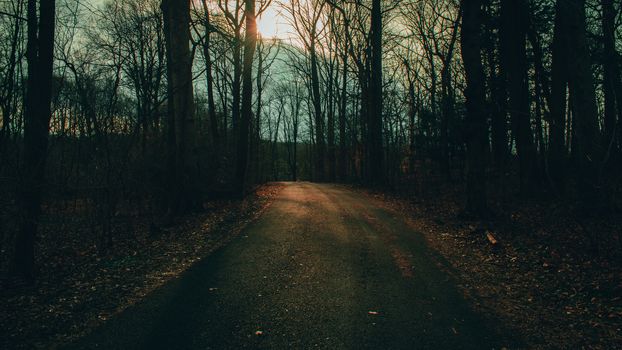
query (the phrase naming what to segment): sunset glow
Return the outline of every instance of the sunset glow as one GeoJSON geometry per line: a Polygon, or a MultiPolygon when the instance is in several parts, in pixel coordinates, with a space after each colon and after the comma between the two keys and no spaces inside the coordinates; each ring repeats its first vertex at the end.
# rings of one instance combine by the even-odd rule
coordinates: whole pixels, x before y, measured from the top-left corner
{"type": "Polygon", "coordinates": [[[257,23],[259,32],[263,38],[269,39],[276,38],[281,39],[285,39],[288,35],[290,31],[289,29],[289,25],[283,16],[280,12],[277,6],[273,5],[265,10],[257,19],[257,23]]]}

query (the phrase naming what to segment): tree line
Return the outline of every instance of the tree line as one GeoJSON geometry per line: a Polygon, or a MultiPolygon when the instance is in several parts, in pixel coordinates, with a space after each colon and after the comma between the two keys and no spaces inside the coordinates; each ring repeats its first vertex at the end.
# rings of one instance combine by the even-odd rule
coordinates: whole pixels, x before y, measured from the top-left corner
{"type": "Polygon", "coordinates": [[[0,2],[0,162],[0,182],[4,195],[0,220],[2,250],[12,257],[2,263],[21,276],[33,277],[37,228],[42,215],[53,206],[85,207],[95,221],[97,245],[110,248],[115,238],[115,224],[124,213],[150,216],[157,225],[168,225],[185,213],[201,210],[205,199],[246,194],[254,184],[272,180],[304,180],[357,183],[421,192],[429,179],[465,186],[465,212],[476,217],[488,216],[487,192],[503,179],[501,186],[516,186],[521,196],[572,199],[584,216],[614,210],[620,182],[622,99],[621,61],[621,5],[613,0],[354,0],[214,0],[188,1],[158,0],[107,0],[100,4],[74,0],[7,0],[0,2]],[[268,9],[276,9],[289,30],[284,37],[263,38],[256,25],[268,9]]]}

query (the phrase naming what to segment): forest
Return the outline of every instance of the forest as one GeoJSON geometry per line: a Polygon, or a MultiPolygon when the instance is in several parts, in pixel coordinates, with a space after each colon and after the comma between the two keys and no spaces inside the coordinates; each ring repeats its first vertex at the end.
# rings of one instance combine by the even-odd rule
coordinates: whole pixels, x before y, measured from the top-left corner
{"type": "MultiPolygon", "coordinates": [[[[590,343],[613,348],[607,339],[620,339],[622,274],[622,3],[614,0],[21,0],[0,0],[0,275],[3,303],[27,295],[47,295],[52,285],[66,286],[113,270],[117,261],[131,267],[133,257],[160,254],[174,245],[182,257],[190,249],[199,259],[206,254],[200,236],[183,234],[207,223],[224,237],[263,212],[257,208],[286,194],[292,183],[338,185],[379,198],[408,204],[397,211],[405,218],[422,207],[424,224],[451,235],[460,228],[478,236],[475,251],[512,258],[508,247],[523,243],[525,256],[544,257],[537,268],[548,267],[550,256],[575,256],[582,283],[562,282],[574,289],[589,284],[592,269],[599,271],[598,283],[605,283],[604,318],[610,332],[590,343]],[[183,249],[174,242],[186,240],[183,249]]],[[[19,306],[0,318],[0,324],[24,325],[19,306]]],[[[23,336],[6,334],[0,343],[12,348],[23,336]]],[[[441,243],[441,253],[459,251],[441,243]]],[[[34,297],[40,305],[52,303],[43,297],[34,297]]],[[[135,278],[150,268],[146,262],[135,278]]],[[[586,300],[601,297],[585,292],[586,300]]],[[[180,275],[187,265],[174,267],[180,275]]]]}

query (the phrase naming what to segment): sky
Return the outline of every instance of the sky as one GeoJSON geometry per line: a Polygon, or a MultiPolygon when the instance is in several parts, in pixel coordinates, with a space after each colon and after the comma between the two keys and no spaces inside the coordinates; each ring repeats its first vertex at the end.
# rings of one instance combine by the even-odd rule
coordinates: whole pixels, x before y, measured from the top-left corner
{"type": "Polygon", "coordinates": [[[272,3],[269,8],[265,10],[263,14],[258,19],[258,29],[263,38],[270,39],[272,38],[285,39],[291,35],[291,29],[285,18],[281,15],[277,4],[272,3]]]}
{"type": "MultiPolygon", "coordinates": [[[[266,9],[258,19],[258,29],[262,37],[267,39],[271,39],[275,38],[280,39],[286,39],[291,36],[291,28],[284,17],[280,13],[279,6],[276,1],[273,1],[271,5],[266,9]]],[[[103,4],[106,0],[86,0],[85,2],[97,5],[103,4]]]]}

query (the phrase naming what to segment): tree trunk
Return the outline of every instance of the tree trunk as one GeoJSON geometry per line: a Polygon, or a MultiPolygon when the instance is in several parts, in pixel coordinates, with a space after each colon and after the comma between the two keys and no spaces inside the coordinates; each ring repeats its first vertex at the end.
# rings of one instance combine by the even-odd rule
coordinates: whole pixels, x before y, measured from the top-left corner
{"type": "Polygon", "coordinates": [[[452,83],[452,79],[450,69],[450,62],[447,62],[442,69],[441,74],[441,89],[442,93],[441,96],[442,102],[440,137],[441,145],[440,149],[441,153],[441,171],[446,180],[450,181],[451,177],[450,161],[449,128],[450,123],[453,118],[453,99],[451,95],[452,83]]]}
{"type": "Polygon", "coordinates": [[[566,163],[567,154],[565,144],[566,111],[567,107],[568,67],[569,50],[567,37],[568,35],[568,22],[567,7],[563,5],[566,0],[558,0],[556,4],[556,12],[552,50],[552,73],[549,131],[548,172],[553,186],[557,192],[562,193],[565,191],[566,163]]]}
{"type": "Polygon", "coordinates": [[[485,78],[481,58],[481,0],[463,0],[462,7],[463,11],[461,44],[467,84],[465,92],[467,113],[465,120],[465,129],[467,148],[466,170],[467,182],[467,191],[466,212],[481,218],[487,214],[486,175],[487,158],[489,151],[487,121],[487,117],[485,105],[485,78]]]}
{"type": "Polygon", "coordinates": [[[324,120],[321,106],[320,83],[320,79],[318,69],[318,63],[317,54],[313,43],[309,54],[311,66],[312,99],[315,121],[314,119],[315,129],[315,137],[316,141],[315,146],[316,155],[315,162],[315,180],[320,182],[325,180],[325,170],[326,158],[324,134],[324,120]]]}
{"type": "MultiPolygon", "coordinates": [[[[21,22],[19,19],[14,19],[14,25],[11,37],[10,52],[8,62],[6,69],[6,93],[3,97],[2,106],[2,128],[0,131],[0,155],[3,155],[5,148],[5,144],[8,140],[10,133],[11,117],[14,116],[15,107],[13,103],[14,102],[15,88],[15,76],[18,60],[18,51],[20,42],[21,22]]],[[[22,3],[20,0],[15,8],[21,10],[22,8],[22,3]]]]}
{"type": "Polygon", "coordinates": [[[336,63],[333,61],[329,63],[328,83],[327,91],[328,89],[327,128],[327,147],[328,175],[329,182],[335,182],[336,176],[336,165],[335,132],[335,89],[337,85],[336,79],[337,75],[335,67],[336,63]]]}
{"type": "Polygon", "coordinates": [[[604,140],[607,146],[615,144],[616,137],[619,120],[617,119],[622,116],[622,96],[618,95],[622,92],[620,89],[620,71],[617,59],[618,55],[616,51],[615,42],[615,35],[616,25],[615,27],[616,12],[614,8],[614,0],[601,0],[603,12],[602,23],[604,51],[603,64],[603,72],[604,108],[604,140]]]}
{"type": "MultiPolygon", "coordinates": [[[[415,126],[416,119],[416,115],[417,111],[415,89],[414,83],[411,77],[409,76],[409,128],[409,175],[413,175],[415,170],[415,162],[416,142],[415,134],[416,124],[415,126]]],[[[410,72],[407,74],[410,75],[410,72]]]]}
{"type": "Polygon", "coordinates": [[[587,39],[585,0],[564,0],[562,6],[568,7],[568,41],[570,45],[569,50],[573,53],[569,57],[569,87],[572,92],[573,100],[573,118],[574,142],[573,153],[575,153],[578,170],[578,180],[577,185],[582,206],[586,215],[592,214],[601,203],[600,198],[601,193],[600,184],[600,168],[602,164],[604,152],[598,125],[598,112],[592,66],[590,56],[590,50],[587,39]]]}
{"type": "Polygon", "coordinates": [[[381,185],[385,183],[383,139],[382,135],[383,129],[383,85],[382,37],[382,32],[383,28],[382,19],[381,0],[373,0],[372,4],[371,21],[371,70],[369,107],[368,112],[369,124],[368,128],[369,134],[368,143],[370,160],[368,158],[368,165],[370,169],[370,183],[373,185],[381,185]]]}
{"type": "Polygon", "coordinates": [[[168,129],[168,166],[169,178],[168,219],[176,216],[199,205],[200,196],[197,190],[198,178],[196,159],[196,149],[194,109],[194,100],[192,78],[192,59],[190,49],[190,0],[163,0],[162,5],[167,54],[168,104],[168,129]]]}
{"type": "Polygon", "coordinates": [[[210,50],[211,44],[211,25],[210,16],[207,3],[207,0],[203,0],[203,4],[205,20],[205,36],[203,48],[205,62],[208,105],[208,114],[212,135],[213,143],[218,150],[220,142],[220,133],[219,133],[214,94],[213,79],[213,72],[212,74],[213,67],[210,50]]]}
{"type": "Polygon", "coordinates": [[[340,107],[339,118],[339,166],[338,170],[339,174],[339,179],[342,183],[346,181],[347,173],[347,161],[346,138],[346,125],[347,103],[348,102],[347,95],[348,65],[348,55],[347,50],[348,44],[346,43],[345,51],[342,58],[343,64],[340,107]]]}
{"type": "Polygon", "coordinates": [[[498,170],[502,170],[506,167],[509,156],[507,122],[507,91],[505,81],[499,76],[498,71],[499,66],[497,56],[495,53],[496,48],[491,20],[493,16],[488,5],[488,10],[487,14],[489,21],[485,24],[486,36],[488,40],[484,40],[486,53],[488,64],[488,77],[490,93],[491,143],[492,141],[492,157],[493,163],[498,170]]]}
{"type": "MultiPolygon", "coordinates": [[[[261,114],[263,106],[263,72],[264,68],[263,65],[264,59],[262,50],[261,49],[257,51],[258,61],[258,67],[256,81],[257,96],[254,123],[252,129],[253,131],[252,136],[251,149],[253,169],[255,180],[257,182],[261,181],[260,153],[261,141],[261,114]]],[[[260,41],[258,45],[261,48],[263,44],[260,41]]]]}
{"type": "Polygon", "coordinates": [[[246,174],[248,162],[250,124],[252,119],[253,77],[253,60],[256,48],[258,31],[257,30],[255,10],[255,0],[246,0],[245,5],[246,29],[244,44],[243,81],[241,118],[239,128],[237,147],[236,184],[238,193],[242,196],[245,192],[246,178],[246,174]]]}
{"type": "Polygon", "coordinates": [[[528,81],[528,72],[526,50],[526,41],[528,21],[528,3],[524,0],[501,0],[501,55],[502,69],[508,90],[509,102],[509,110],[517,147],[520,171],[520,192],[525,195],[534,190],[536,182],[536,155],[531,127],[528,81]]]}
{"type": "Polygon", "coordinates": [[[447,51],[441,58],[443,65],[441,70],[442,98],[441,141],[441,157],[442,155],[441,165],[442,171],[447,180],[451,180],[451,153],[451,143],[449,132],[450,125],[453,123],[454,113],[453,76],[452,78],[451,68],[453,60],[455,43],[457,39],[458,29],[461,14],[460,13],[453,26],[451,38],[448,47],[447,51]]]}
{"type": "Polygon", "coordinates": [[[11,268],[13,273],[26,279],[32,281],[34,277],[34,269],[35,261],[34,250],[39,218],[41,210],[41,199],[45,178],[45,166],[48,146],[49,126],[51,115],[51,107],[53,72],[53,59],[55,28],[55,0],[39,0],[39,18],[37,18],[37,0],[29,0],[27,13],[28,21],[27,63],[28,67],[27,89],[24,108],[24,146],[21,175],[22,181],[19,193],[19,203],[21,210],[20,225],[15,240],[15,249],[11,268]]]}
{"type": "Polygon", "coordinates": [[[241,28],[237,28],[235,32],[233,54],[233,65],[234,67],[232,87],[232,123],[233,133],[237,130],[240,117],[240,105],[241,83],[243,71],[242,64],[242,47],[241,28]]]}
{"type": "MultiPolygon", "coordinates": [[[[536,125],[536,136],[538,155],[539,174],[542,179],[547,178],[547,145],[545,141],[543,120],[550,121],[550,113],[544,108],[545,104],[550,106],[551,102],[551,97],[548,77],[546,76],[546,72],[543,61],[543,50],[537,33],[533,24],[533,20],[530,20],[530,25],[528,31],[528,39],[531,45],[533,53],[534,79],[536,105],[535,109],[536,113],[535,117],[536,125]]],[[[531,19],[534,14],[530,14],[531,19]]]]}

